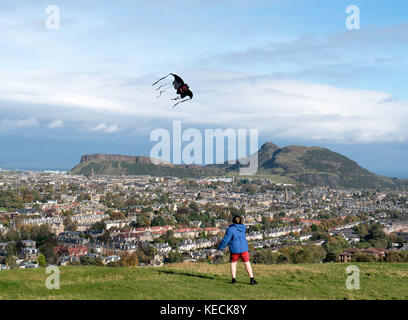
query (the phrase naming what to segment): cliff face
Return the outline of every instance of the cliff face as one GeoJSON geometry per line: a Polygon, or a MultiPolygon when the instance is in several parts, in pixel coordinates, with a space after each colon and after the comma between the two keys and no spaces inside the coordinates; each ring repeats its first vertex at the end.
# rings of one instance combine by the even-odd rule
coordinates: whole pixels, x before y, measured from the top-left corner
{"type": "Polygon", "coordinates": [[[91,161],[119,161],[124,162],[137,163],[150,164],[151,162],[150,158],[149,157],[141,156],[130,156],[111,154],[89,154],[87,155],[82,155],[81,159],[81,163],[91,161]]]}
{"type": "MultiPolygon", "coordinates": [[[[361,167],[354,161],[342,155],[320,147],[290,146],[281,148],[270,142],[263,144],[258,153],[258,174],[265,176],[269,175],[311,185],[322,185],[340,187],[367,188],[406,188],[408,185],[407,181],[380,176],[372,173],[361,167]]],[[[146,174],[156,176],[198,177],[231,174],[239,174],[239,164],[220,164],[203,166],[165,163],[163,162],[158,165],[153,164],[149,156],[130,156],[110,154],[89,154],[81,156],[81,162],[70,173],[88,175],[92,173],[108,175],[135,175],[146,174]]]]}

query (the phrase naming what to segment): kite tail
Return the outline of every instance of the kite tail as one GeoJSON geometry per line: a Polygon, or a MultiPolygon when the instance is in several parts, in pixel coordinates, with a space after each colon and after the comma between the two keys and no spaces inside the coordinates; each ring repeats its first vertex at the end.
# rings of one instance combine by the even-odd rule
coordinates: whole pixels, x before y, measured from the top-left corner
{"type": "Polygon", "coordinates": [[[163,87],[168,87],[172,86],[172,83],[166,83],[168,84],[161,85],[157,88],[154,90],[159,90],[163,87]]]}
{"type": "Polygon", "coordinates": [[[163,77],[155,82],[155,83],[152,84],[152,86],[156,85],[156,84],[169,76],[173,74],[171,73],[169,73],[169,74],[164,77],[163,77]]]}
{"type": "Polygon", "coordinates": [[[158,96],[155,98],[159,98],[162,94],[163,93],[167,90],[165,89],[160,91],[158,96]]]}
{"type": "Polygon", "coordinates": [[[171,110],[173,110],[177,105],[190,100],[192,99],[185,99],[183,100],[182,100],[178,102],[175,104],[174,105],[171,110]]]}
{"type": "Polygon", "coordinates": [[[158,96],[155,98],[159,98],[162,94],[163,93],[169,88],[173,85],[170,83],[171,84],[162,85],[155,89],[157,90],[161,90],[160,91],[158,96]],[[162,90],[159,89],[163,88],[164,86],[164,89],[162,90]]]}

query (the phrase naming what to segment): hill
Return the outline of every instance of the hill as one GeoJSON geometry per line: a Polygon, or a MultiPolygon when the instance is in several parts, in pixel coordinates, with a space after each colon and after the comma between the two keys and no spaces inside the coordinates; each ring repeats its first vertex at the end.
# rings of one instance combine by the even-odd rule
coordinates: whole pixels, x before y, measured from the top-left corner
{"type": "MultiPolygon", "coordinates": [[[[281,148],[272,143],[265,143],[258,152],[258,174],[267,175],[279,175],[287,177],[302,184],[352,188],[391,188],[403,188],[408,186],[408,182],[394,178],[390,178],[374,174],[358,165],[358,163],[340,154],[325,148],[317,147],[310,147],[293,145],[281,148]]],[[[238,172],[238,165],[233,165],[227,166],[223,165],[223,169],[229,172],[238,172]]]]}
{"type": "Polygon", "coordinates": [[[60,290],[47,290],[44,283],[49,275],[44,272],[46,268],[0,271],[0,299],[140,299],[167,299],[171,300],[204,299],[210,300],[229,299],[233,300],[246,299],[351,299],[408,299],[408,265],[401,263],[355,263],[360,269],[360,290],[347,290],[345,284],[347,275],[345,271],[347,264],[334,263],[329,264],[269,265],[254,265],[255,277],[260,284],[250,287],[242,263],[238,264],[237,284],[230,285],[229,264],[182,263],[156,268],[151,267],[139,268],[124,268],[72,266],[60,267],[60,290]]]}
{"type": "MultiPolygon", "coordinates": [[[[258,169],[257,176],[269,177],[278,182],[296,182],[302,184],[350,188],[389,189],[408,188],[408,181],[376,175],[361,167],[354,161],[340,154],[324,148],[300,146],[293,145],[281,148],[271,142],[263,144],[258,153],[258,169]]],[[[93,169],[94,174],[105,175],[141,175],[164,176],[191,177],[234,175],[239,175],[239,163],[233,164],[228,163],[202,166],[190,165],[176,165],[168,163],[162,163],[158,165],[153,164],[148,157],[136,157],[116,155],[96,154],[92,155],[83,155],[79,164],[72,169],[70,173],[77,174],[90,175],[93,169]]]]}
{"type": "Polygon", "coordinates": [[[105,154],[94,154],[90,155],[83,155],[81,158],[81,162],[70,171],[69,173],[89,176],[93,173],[99,175],[141,175],[164,176],[187,177],[196,177],[212,175],[222,175],[224,174],[223,170],[204,166],[190,165],[176,165],[163,162],[157,165],[152,163],[151,159],[149,157],[137,156],[129,156],[105,154]]]}

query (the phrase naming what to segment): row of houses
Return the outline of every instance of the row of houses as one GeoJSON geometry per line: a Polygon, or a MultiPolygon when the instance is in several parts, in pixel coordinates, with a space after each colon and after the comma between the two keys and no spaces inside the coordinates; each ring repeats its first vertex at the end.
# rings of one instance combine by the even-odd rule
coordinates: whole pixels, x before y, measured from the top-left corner
{"type": "Polygon", "coordinates": [[[10,267],[4,264],[0,264],[0,271],[5,270],[9,270],[10,268],[10,267]]]}
{"type": "Polygon", "coordinates": [[[211,247],[215,245],[222,238],[218,237],[213,237],[210,239],[198,239],[194,241],[190,239],[185,240],[181,242],[177,245],[177,249],[181,252],[194,250],[204,248],[211,247]]]}
{"type": "MultiPolygon", "coordinates": [[[[312,234],[305,234],[299,236],[299,239],[294,237],[290,236],[287,235],[276,238],[270,238],[253,242],[254,248],[277,247],[276,246],[281,244],[285,242],[290,242],[295,243],[299,240],[302,242],[309,240],[312,236],[312,234]]],[[[321,245],[320,242],[319,245],[321,245]]]]}
{"type": "Polygon", "coordinates": [[[192,251],[189,253],[192,259],[198,260],[201,259],[208,259],[210,258],[215,259],[218,257],[222,257],[223,253],[216,249],[204,249],[202,250],[192,251]]]}
{"type": "Polygon", "coordinates": [[[119,242],[148,241],[152,241],[169,231],[172,230],[175,238],[179,238],[183,239],[188,238],[196,238],[202,234],[209,235],[217,235],[221,230],[218,228],[184,228],[176,229],[172,226],[163,226],[161,227],[135,228],[129,231],[125,231],[111,230],[110,237],[113,242],[119,242]]]}
{"type": "MultiPolygon", "coordinates": [[[[37,261],[39,254],[35,241],[31,240],[22,240],[18,242],[21,246],[18,251],[17,254],[16,259],[16,263],[19,264],[23,262],[30,262],[37,261]]],[[[17,241],[11,241],[7,242],[4,242],[0,243],[0,256],[2,259],[6,256],[8,248],[11,245],[17,245],[17,241]]]]}
{"type": "MultiPolygon", "coordinates": [[[[84,215],[75,215],[71,216],[71,220],[78,223],[79,225],[84,224],[92,224],[101,221],[101,220],[109,218],[109,214],[88,214],[84,215]]],[[[44,217],[42,218],[30,219],[26,219],[21,222],[24,224],[30,224],[39,225],[46,224],[50,225],[58,223],[63,223],[64,219],[64,217],[50,217],[46,218],[44,217]]]]}
{"type": "Polygon", "coordinates": [[[298,233],[302,231],[302,226],[298,225],[297,226],[285,227],[272,229],[264,232],[264,238],[273,238],[283,236],[288,234],[292,232],[293,233],[298,233]]]}
{"type": "Polygon", "coordinates": [[[337,232],[329,232],[330,235],[334,236],[339,235],[341,236],[350,243],[356,243],[360,242],[360,236],[355,233],[353,229],[349,228],[348,229],[344,229],[337,232]]]}

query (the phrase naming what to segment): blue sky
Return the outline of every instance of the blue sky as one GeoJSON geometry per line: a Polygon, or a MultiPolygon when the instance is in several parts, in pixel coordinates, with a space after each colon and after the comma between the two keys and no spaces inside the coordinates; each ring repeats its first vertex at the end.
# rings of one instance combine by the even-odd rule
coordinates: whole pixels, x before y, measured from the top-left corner
{"type": "Polygon", "coordinates": [[[84,153],[112,153],[148,155],[154,143],[149,141],[150,132],[157,128],[171,128],[173,120],[181,120],[184,128],[210,128],[259,129],[260,144],[270,140],[281,146],[295,144],[324,146],[346,155],[375,173],[408,178],[408,168],[405,163],[408,155],[408,92],[405,87],[408,70],[408,3],[404,1],[367,0],[363,1],[322,0],[200,1],[196,0],[172,2],[168,1],[62,1],[18,1],[0,0],[0,168],[72,168],[84,153]],[[167,93],[157,100],[150,84],[171,71],[183,76],[195,93],[193,101],[182,105],[175,112],[170,112],[172,93],[167,93]],[[360,8],[360,30],[349,30],[345,28],[346,6],[353,4],[360,8]],[[45,25],[47,5],[57,5],[60,10],[60,30],[48,30],[45,25]]]}

